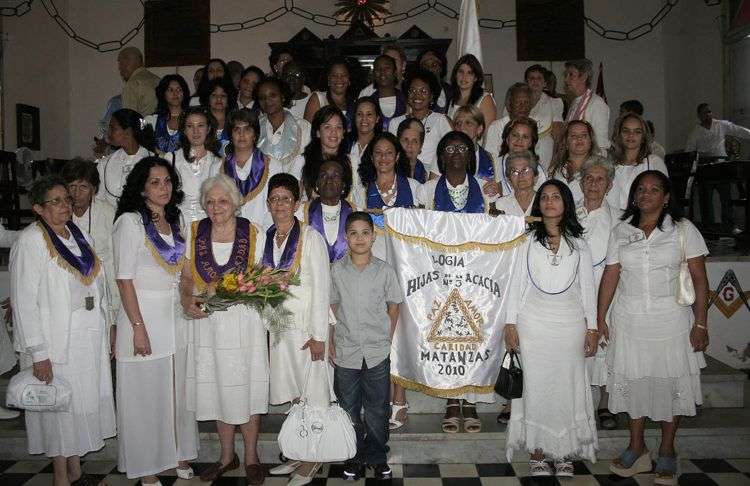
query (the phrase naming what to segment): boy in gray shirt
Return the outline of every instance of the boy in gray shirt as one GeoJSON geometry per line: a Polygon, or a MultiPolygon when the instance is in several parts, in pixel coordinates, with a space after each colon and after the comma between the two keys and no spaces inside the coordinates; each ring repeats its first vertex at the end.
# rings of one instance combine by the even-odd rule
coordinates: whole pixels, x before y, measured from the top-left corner
{"type": "Polygon", "coordinates": [[[336,317],[336,324],[331,328],[330,359],[335,364],[334,387],[340,405],[351,417],[357,436],[357,455],[344,466],[343,479],[355,481],[365,476],[365,466],[373,467],[376,479],[390,479],[392,474],[387,462],[389,430],[390,374],[390,354],[391,340],[398,318],[402,295],[394,269],[385,262],[372,255],[372,246],[375,238],[373,222],[369,214],[364,212],[353,212],[346,218],[345,229],[349,252],[331,267],[331,305],[336,317]],[[361,418],[361,411],[364,406],[364,423],[361,418]]]}

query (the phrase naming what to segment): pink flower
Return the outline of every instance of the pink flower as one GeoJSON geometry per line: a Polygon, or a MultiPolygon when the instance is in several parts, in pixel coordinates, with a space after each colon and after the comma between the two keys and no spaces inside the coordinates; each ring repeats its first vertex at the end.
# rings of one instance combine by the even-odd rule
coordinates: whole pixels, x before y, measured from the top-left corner
{"type": "Polygon", "coordinates": [[[262,275],[259,280],[260,285],[268,285],[272,280],[272,278],[268,275],[262,275]]]}
{"type": "Polygon", "coordinates": [[[281,283],[280,284],[280,289],[283,291],[287,291],[289,286],[288,285],[287,283],[283,282],[281,283]]]}

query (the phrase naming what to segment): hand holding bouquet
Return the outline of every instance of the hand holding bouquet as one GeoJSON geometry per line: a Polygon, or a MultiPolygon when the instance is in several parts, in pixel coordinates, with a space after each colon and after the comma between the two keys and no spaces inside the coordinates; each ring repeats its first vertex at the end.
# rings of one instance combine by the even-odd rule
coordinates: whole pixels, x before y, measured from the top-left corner
{"type": "Polygon", "coordinates": [[[291,313],[281,305],[290,296],[289,285],[299,285],[299,277],[283,270],[276,270],[260,266],[256,266],[246,272],[231,272],[224,274],[222,278],[199,296],[201,310],[208,314],[218,311],[224,311],[232,306],[242,304],[256,309],[263,319],[269,332],[277,333],[291,327],[291,313]]]}

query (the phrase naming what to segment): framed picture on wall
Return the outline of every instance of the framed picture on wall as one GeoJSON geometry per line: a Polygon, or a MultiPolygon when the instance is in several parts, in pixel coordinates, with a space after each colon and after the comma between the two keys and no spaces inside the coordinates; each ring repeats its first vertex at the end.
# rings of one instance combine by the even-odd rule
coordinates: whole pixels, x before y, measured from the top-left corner
{"type": "Polygon", "coordinates": [[[17,147],[27,147],[32,150],[40,150],[40,115],[38,107],[22,104],[16,104],[17,147]]]}

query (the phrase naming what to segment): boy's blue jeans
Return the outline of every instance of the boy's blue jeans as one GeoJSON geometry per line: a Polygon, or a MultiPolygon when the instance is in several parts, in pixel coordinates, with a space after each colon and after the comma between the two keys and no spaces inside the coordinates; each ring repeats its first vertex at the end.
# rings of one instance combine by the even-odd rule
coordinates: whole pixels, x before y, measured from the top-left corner
{"type": "Polygon", "coordinates": [[[357,437],[357,455],[351,460],[357,463],[374,465],[387,463],[388,442],[389,438],[390,398],[390,359],[387,358],[380,363],[368,369],[363,359],[361,370],[335,366],[334,387],[339,404],[351,417],[357,437]],[[364,406],[364,423],[361,416],[361,411],[364,406]]]}

